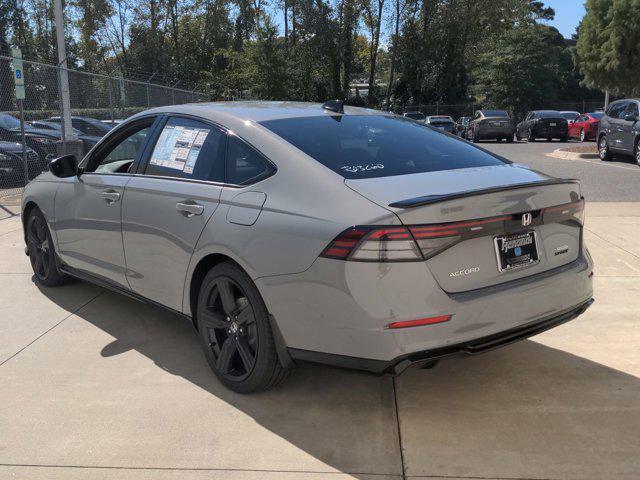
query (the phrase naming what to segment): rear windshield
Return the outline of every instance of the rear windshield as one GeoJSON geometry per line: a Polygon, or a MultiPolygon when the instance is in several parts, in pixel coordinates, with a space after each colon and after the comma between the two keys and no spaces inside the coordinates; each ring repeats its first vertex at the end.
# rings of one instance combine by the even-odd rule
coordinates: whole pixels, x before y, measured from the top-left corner
{"type": "Polygon", "coordinates": [[[561,111],[560,116],[568,120],[573,120],[577,118],[580,114],[577,112],[562,112],[561,111]]]}
{"type": "Polygon", "coordinates": [[[599,113],[599,112],[597,113],[590,113],[589,115],[594,118],[597,119],[601,119],[603,117],[603,113],[599,113]]]}
{"type": "Polygon", "coordinates": [[[508,119],[509,115],[508,112],[504,111],[496,110],[487,110],[483,112],[486,117],[507,117],[508,119]]]}
{"type": "Polygon", "coordinates": [[[539,111],[535,113],[538,118],[565,118],[557,111],[539,111]]]}
{"type": "Polygon", "coordinates": [[[404,114],[405,117],[415,120],[423,120],[426,118],[424,114],[417,112],[409,112],[404,114]]]}
{"type": "Polygon", "coordinates": [[[351,115],[335,116],[321,116],[263,121],[262,125],[330,169],[348,179],[371,178],[467,168],[501,165],[505,162],[468,143],[402,117],[379,115],[355,116],[351,115]]]}

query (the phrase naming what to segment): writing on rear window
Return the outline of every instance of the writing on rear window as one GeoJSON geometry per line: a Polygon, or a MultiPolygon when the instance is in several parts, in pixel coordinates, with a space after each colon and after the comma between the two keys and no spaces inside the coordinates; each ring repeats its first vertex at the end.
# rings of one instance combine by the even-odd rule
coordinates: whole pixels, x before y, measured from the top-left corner
{"type": "Polygon", "coordinates": [[[364,172],[379,169],[383,169],[385,168],[383,164],[377,163],[379,164],[356,165],[348,166],[344,166],[340,168],[343,170],[351,173],[364,172]]]}

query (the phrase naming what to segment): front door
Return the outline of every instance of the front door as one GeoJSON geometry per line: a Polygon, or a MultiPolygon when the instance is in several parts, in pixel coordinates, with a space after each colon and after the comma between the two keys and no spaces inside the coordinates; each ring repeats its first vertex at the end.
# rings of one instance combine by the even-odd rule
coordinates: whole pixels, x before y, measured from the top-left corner
{"type": "Polygon", "coordinates": [[[150,118],[113,132],[81,165],[85,170],[79,177],[72,177],[60,185],[55,198],[55,226],[59,256],[66,265],[97,276],[104,280],[122,287],[129,288],[125,276],[126,267],[122,240],[121,217],[122,201],[125,187],[132,177],[132,169],[141,154],[154,120],[150,118]]]}
{"type": "Polygon", "coordinates": [[[171,117],[164,125],[153,148],[140,173],[127,184],[123,201],[123,238],[127,264],[127,279],[133,291],[145,297],[178,311],[182,309],[183,289],[189,262],[201,233],[217,207],[225,175],[224,164],[226,137],[225,133],[213,125],[189,118],[171,117]]]}
{"type": "Polygon", "coordinates": [[[620,122],[620,148],[628,153],[633,154],[633,150],[635,146],[635,136],[633,133],[640,111],[639,110],[638,105],[635,101],[631,101],[623,114],[623,118],[620,122]],[[632,116],[636,120],[630,121],[625,119],[628,116],[632,116]]]}

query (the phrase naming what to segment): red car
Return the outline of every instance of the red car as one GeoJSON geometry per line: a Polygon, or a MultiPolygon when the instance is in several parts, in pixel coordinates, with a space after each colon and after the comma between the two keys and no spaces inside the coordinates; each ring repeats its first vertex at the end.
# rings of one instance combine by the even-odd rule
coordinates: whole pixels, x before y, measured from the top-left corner
{"type": "Polygon", "coordinates": [[[603,115],[602,113],[589,113],[580,115],[574,122],[569,125],[569,138],[576,138],[583,142],[588,140],[595,141],[600,121],[603,115]]]}

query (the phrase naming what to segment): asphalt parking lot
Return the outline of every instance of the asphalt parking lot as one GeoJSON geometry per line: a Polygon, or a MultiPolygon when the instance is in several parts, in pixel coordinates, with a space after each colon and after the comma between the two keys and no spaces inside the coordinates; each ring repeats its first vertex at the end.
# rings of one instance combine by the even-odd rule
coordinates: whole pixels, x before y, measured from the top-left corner
{"type": "Polygon", "coordinates": [[[36,287],[24,252],[16,206],[0,209],[0,462],[0,478],[39,479],[362,479],[640,479],[640,245],[640,169],[629,161],[610,162],[563,160],[544,156],[562,144],[541,142],[532,145],[483,143],[483,147],[551,174],[579,178],[588,201],[585,238],[596,263],[594,306],[579,319],[518,344],[474,358],[444,361],[432,370],[412,369],[395,379],[309,365],[295,370],[286,384],[265,394],[244,396],[228,392],[210,373],[190,325],[171,313],[80,282],[56,289],[36,287]]]}

